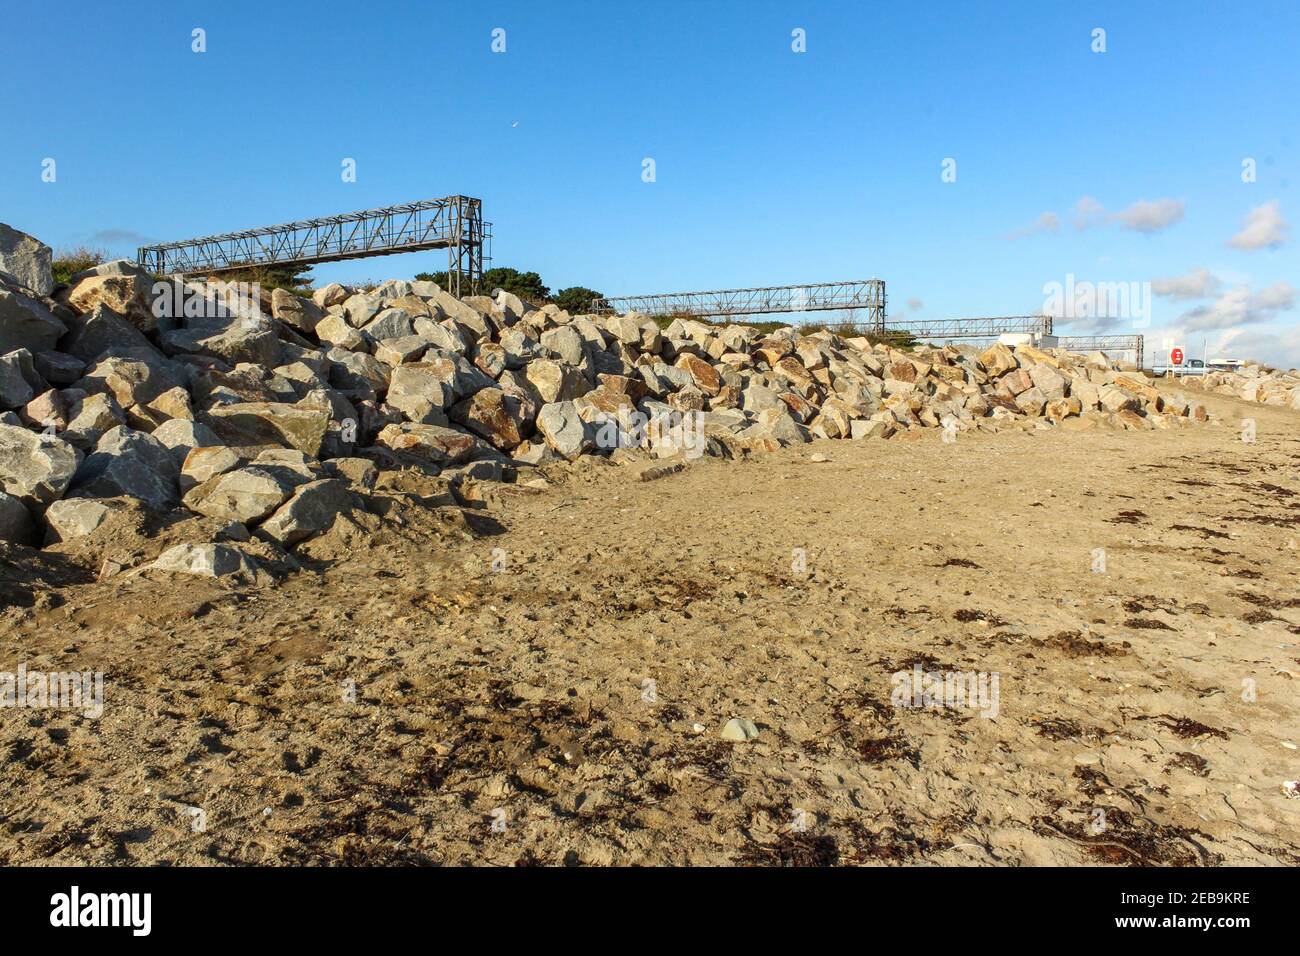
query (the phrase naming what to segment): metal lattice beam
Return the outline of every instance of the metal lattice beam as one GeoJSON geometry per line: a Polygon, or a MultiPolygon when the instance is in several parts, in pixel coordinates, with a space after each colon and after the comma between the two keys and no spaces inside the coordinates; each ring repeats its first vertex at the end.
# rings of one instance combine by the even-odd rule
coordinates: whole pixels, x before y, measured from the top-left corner
{"type": "Polygon", "coordinates": [[[454,296],[477,291],[488,256],[484,251],[491,238],[491,224],[483,221],[481,200],[459,195],[142,247],[138,251],[138,264],[158,275],[216,274],[260,266],[307,266],[320,263],[443,248],[448,249],[449,290],[454,296]]]}
{"type": "Polygon", "coordinates": [[[854,323],[854,329],[863,334],[881,334],[927,340],[932,339],[957,340],[995,338],[1005,333],[1029,333],[1043,335],[1051,335],[1053,326],[1050,316],[1035,315],[1030,316],[982,317],[919,320],[886,320],[884,330],[864,323],[854,323]]]}
{"type": "Polygon", "coordinates": [[[689,315],[698,317],[737,316],[772,313],[788,313],[834,310],[864,310],[867,314],[867,325],[874,328],[883,327],[886,303],[884,280],[870,279],[815,284],[629,296],[609,297],[593,302],[593,311],[600,313],[625,313],[635,311],[647,315],[689,315]]]}
{"type": "Polygon", "coordinates": [[[1135,358],[1135,365],[1141,369],[1144,359],[1144,335],[1101,335],[1099,336],[1063,336],[1058,338],[1058,347],[1073,352],[1081,352],[1101,351],[1109,356],[1116,352],[1132,353],[1135,358]]]}
{"type": "Polygon", "coordinates": [[[956,339],[995,338],[1005,333],[1026,333],[1051,335],[1053,326],[1051,317],[1042,315],[1025,316],[974,317],[922,320],[905,320],[887,323],[890,330],[905,332],[918,339],[956,339]]]}

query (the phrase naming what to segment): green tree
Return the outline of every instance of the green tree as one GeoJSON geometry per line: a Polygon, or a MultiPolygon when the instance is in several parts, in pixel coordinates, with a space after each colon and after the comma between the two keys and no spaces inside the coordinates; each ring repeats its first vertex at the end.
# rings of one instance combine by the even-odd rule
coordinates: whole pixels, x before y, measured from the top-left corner
{"type": "Polygon", "coordinates": [[[298,294],[310,294],[312,279],[310,268],[291,265],[267,265],[251,267],[220,274],[217,278],[227,282],[242,282],[260,285],[261,290],[268,291],[279,288],[298,294]]]}
{"type": "MultiPolygon", "coordinates": [[[[543,304],[550,300],[550,291],[537,272],[520,272],[512,268],[501,267],[490,269],[484,272],[479,288],[479,294],[490,295],[497,289],[503,289],[525,301],[535,305],[543,304]]],[[[416,280],[436,282],[444,290],[449,289],[448,272],[444,271],[429,273],[420,273],[415,276],[416,280]]],[[[462,294],[469,294],[463,281],[462,286],[462,294]]]]}
{"type": "Polygon", "coordinates": [[[603,298],[601,293],[586,287],[574,286],[560,290],[553,299],[554,303],[573,315],[585,314],[590,313],[593,300],[603,298]]]}

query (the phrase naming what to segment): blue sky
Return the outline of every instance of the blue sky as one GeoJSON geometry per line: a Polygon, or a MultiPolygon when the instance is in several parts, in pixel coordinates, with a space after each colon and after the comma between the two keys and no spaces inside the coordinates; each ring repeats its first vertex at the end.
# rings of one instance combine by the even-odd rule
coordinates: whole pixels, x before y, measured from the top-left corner
{"type": "MultiPolygon", "coordinates": [[[[1164,340],[1299,365],[1300,4],[1278,3],[999,3],[677,2],[372,3],[124,2],[57,19],[45,7],[6,0],[0,58],[6,64],[8,113],[0,159],[0,219],[59,248],[88,242],[132,257],[137,245],[456,193],[480,196],[495,227],[494,264],[539,271],[553,289],[580,283],[612,295],[882,277],[888,282],[891,315],[919,318],[1039,313],[1050,282],[1153,283],[1149,311],[1073,325],[1124,332],[1141,323],[1151,348],[1164,340]],[[356,159],[357,182],[341,181],[342,159],[356,159]],[[492,53],[492,29],[506,30],[506,53],[492,53]],[[193,28],[206,30],[207,52],[191,51],[193,28]],[[56,181],[41,181],[44,159],[56,160],[56,181]],[[806,53],[792,51],[794,29],[806,31],[806,53]],[[642,182],[644,158],[655,160],[655,182],[642,182]],[[1242,182],[1244,159],[1255,160],[1255,182],[1242,182]],[[943,182],[944,159],[955,159],[956,181],[943,182]],[[1105,52],[1093,52],[1095,28],[1105,29],[1105,52]]],[[[445,267],[445,255],[434,252],[317,267],[317,281],[376,279],[445,267]]]]}

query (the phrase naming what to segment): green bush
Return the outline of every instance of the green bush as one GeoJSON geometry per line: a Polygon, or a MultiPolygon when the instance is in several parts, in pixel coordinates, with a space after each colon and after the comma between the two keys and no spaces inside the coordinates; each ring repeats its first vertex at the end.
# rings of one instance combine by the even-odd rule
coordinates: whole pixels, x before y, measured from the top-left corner
{"type": "Polygon", "coordinates": [[[553,299],[554,303],[572,315],[586,314],[590,313],[593,300],[603,298],[602,294],[589,288],[580,286],[574,286],[560,290],[553,299]]]}
{"type": "Polygon", "coordinates": [[[297,295],[309,297],[312,291],[312,279],[309,267],[290,266],[257,266],[221,274],[219,278],[223,281],[257,284],[263,291],[268,292],[274,289],[283,289],[297,295]]]}
{"type": "Polygon", "coordinates": [[[103,263],[107,260],[107,253],[103,250],[86,247],[78,247],[73,249],[56,251],[52,259],[52,271],[56,283],[66,285],[70,283],[72,275],[103,263]]]}

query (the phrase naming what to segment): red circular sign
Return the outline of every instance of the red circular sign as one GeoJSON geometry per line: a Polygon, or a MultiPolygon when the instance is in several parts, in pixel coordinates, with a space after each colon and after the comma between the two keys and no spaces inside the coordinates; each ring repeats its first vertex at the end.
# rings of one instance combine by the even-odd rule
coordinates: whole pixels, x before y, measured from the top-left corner
{"type": "Polygon", "coordinates": [[[1181,348],[1173,348],[1170,354],[1172,365],[1182,365],[1184,358],[1184,354],[1181,348]]]}

